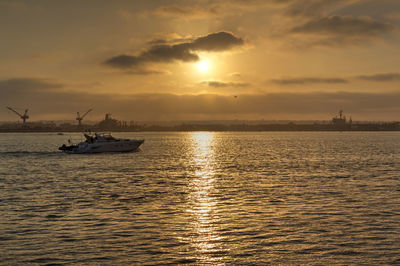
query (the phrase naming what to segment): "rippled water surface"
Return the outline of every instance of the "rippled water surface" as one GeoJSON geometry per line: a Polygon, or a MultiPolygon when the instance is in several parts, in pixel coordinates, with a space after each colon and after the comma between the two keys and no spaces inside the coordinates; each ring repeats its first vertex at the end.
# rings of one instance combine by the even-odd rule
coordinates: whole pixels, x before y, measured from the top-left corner
{"type": "Polygon", "coordinates": [[[139,152],[89,155],[69,155],[58,152],[57,147],[70,137],[80,139],[79,134],[0,134],[0,264],[155,264],[159,263],[200,264],[400,264],[400,133],[331,133],[325,132],[291,133],[233,133],[191,132],[185,133],[114,133],[115,136],[146,139],[139,152]]]}

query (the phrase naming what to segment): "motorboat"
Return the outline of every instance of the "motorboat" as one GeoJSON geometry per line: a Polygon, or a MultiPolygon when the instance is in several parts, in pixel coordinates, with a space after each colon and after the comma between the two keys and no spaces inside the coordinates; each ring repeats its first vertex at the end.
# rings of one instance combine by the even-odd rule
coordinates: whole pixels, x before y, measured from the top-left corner
{"type": "Polygon", "coordinates": [[[80,154],[85,153],[92,153],[115,152],[129,152],[137,150],[144,141],[143,139],[138,140],[136,139],[125,139],[112,137],[110,133],[102,133],[88,134],[84,133],[85,138],[86,140],[81,142],[77,144],[71,144],[69,140],[69,145],[64,144],[58,148],[60,150],[67,153],[76,153],[80,154]]]}

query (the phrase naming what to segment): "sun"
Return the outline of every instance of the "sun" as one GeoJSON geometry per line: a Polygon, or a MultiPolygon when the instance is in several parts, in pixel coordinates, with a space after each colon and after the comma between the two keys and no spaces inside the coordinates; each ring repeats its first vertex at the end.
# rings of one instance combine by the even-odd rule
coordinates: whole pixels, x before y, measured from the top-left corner
{"type": "Polygon", "coordinates": [[[208,62],[204,60],[201,61],[197,63],[197,67],[200,72],[205,72],[209,70],[210,66],[208,62]]]}

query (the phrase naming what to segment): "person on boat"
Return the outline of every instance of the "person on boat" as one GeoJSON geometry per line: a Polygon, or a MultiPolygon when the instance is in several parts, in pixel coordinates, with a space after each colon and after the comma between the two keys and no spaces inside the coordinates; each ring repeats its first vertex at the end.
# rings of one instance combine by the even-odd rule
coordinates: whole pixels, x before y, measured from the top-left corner
{"type": "Polygon", "coordinates": [[[88,135],[87,135],[85,132],[84,135],[86,139],[87,142],[89,143],[93,143],[94,142],[94,138],[92,136],[88,135]]]}

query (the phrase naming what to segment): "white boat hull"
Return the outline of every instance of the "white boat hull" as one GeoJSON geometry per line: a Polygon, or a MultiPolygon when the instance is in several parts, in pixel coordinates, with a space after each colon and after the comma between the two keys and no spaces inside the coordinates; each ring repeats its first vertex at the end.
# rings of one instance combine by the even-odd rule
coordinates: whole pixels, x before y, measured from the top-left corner
{"type": "Polygon", "coordinates": [[[137,150],[144,140],[121,140],[117,141],[103,142],[98,142],[92,143],[82,142],[68,150],[63,150],[64,152],[69,153],[79,154],[88,153],[93,153],[116,152],[129,152],[137,150]]]}
{"type": "Polygon", "coordinates": [[[74,153],[78,154],[87,153],[93,153],[116,152],[129,152],[137,150],[144,140],[129,139],[116,138],[112,137],[110,133],[96,133],[92,135],[84,133],[86,140],[76,145],[72,145],[66,146],[65,144],[58,148],[60,150],[67,153],[74,153]]]}

